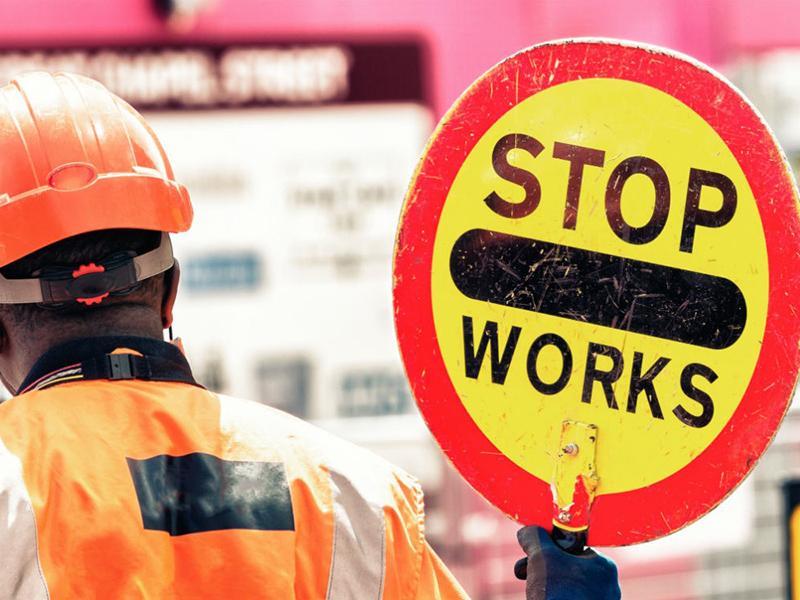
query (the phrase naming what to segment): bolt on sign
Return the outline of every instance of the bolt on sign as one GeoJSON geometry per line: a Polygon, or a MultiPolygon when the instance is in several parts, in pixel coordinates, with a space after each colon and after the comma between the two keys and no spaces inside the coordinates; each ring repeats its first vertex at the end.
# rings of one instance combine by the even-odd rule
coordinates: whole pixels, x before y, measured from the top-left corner
{"type": "Polygon", "coordinates": [[[588,531],[590,544],[619,545],[647,541],[677,530],[711,510],[746,476],[771,440],[787,408],[800,364],[800,225],[795,184],[786,161],[767,126],[746,99],[718,74],[689,58],[665,50],[608,40],[573,40],[535,46],[506,59],[478,79],[446,114],[431,138],[408,191],[398,231],[394,268],[395,323],[402,355],[418,406],[440,446],[465,478],[492,503],[520,522],[588,531]]]}

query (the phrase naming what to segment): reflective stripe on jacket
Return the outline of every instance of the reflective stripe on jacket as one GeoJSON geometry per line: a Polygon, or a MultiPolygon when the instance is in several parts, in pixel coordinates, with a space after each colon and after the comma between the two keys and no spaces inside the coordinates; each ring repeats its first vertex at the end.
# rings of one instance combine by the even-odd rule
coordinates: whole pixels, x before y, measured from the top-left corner
{"type": "MultiPolygon", "coordinates": [[[[0,406],[0,599],[144,598],[149,599],[185,598],[394,600],[467,598],[424,540],[422,494],[415,480],[381,459],[286,414],[258,404],[213,394],[187,382],[140,380],[128,373],[113,381],[85,376],[93,369],[84,352],[71,365],[72,375],[47,374],[38,380],[59,384],[21,394],[0,406]]],[[[124,346],[147,357],[161,351],[127,338],[124,346]]],[[[139,361],[139,372],[164,373],[139,361]]]]}

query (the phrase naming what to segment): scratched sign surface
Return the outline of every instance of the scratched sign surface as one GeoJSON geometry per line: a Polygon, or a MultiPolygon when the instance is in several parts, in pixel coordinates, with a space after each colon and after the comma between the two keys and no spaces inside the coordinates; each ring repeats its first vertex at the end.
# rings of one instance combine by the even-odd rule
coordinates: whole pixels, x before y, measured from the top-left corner
{"type": "Polygon", "coordinates": [[[551,484],[563,421],[570,420],[597,426],[596,466],[599,483],[590,518],[589,541],[600,546],[636,543],[668,534],[707,513],[741,481],[770,442],[788,406],[798,369],[800,226],[794,182],[779,147],[754,109],[722,78],[694,61],[661,50],[602,40],[577,40],[531,47],[499,64],[472,85],[445,116],[430,141],[409,190],[398,233],[394,277],[396,327],[406,369],[421,412],[443,450],[471,484],[506,513],[525,523],[550,524],[552,504],[551,484]]]}

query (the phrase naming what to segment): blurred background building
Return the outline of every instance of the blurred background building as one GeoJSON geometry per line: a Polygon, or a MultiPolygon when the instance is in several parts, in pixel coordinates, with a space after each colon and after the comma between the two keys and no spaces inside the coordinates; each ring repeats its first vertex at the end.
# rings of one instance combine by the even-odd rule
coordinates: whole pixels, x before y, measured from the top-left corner
{"type": "MultiPolygon", "coordinates": [[[[794,165],[800,165],[800,0],[612,0],[589,2],[566,0],[505,0],[501,2],[350,0],[71,0],[30,0],[0,3],[0,80],[32,68],[78,71],[98,78],[145,113],[169,152],[179,179],[190,187],[197,215],[193,231],[175,239],[184,275],[175,326],[200,377],[211,388],[280,407],[380,453],[422,479],[427,495],[429,537],[475,600],[523,598],[523,585],[512,577],[512,566],[520,553],[514,538],[517,526],[476,495],[445,462],[418,415],[405,380],[394,338],[391,299],[391,262],[394,232],[407,183],[429,133],[447,108],[478,75],[512,52],[549,39],[577,36],[616,37],[657,44],[685,52],[721,70],[742,87],[772,125],[794,165]]],[[[782,485],[800,473],[800,413],[791,413],[778,438],[754,473],[716,512],[685,530],[658,542],[610,552],[620,564],[625,598],[636,600],[786,599],[786,524],[782,485]]]]}

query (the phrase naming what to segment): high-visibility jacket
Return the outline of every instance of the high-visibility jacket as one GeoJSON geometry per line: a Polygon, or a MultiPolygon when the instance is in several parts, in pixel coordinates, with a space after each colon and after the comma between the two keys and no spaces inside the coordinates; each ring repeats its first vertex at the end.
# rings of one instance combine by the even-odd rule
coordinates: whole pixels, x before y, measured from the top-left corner
{"type": "Polygon", "coordinates": [[[408,600],[467,598],[424,539],[422,494],[415,480],[375,456],[285,414],[262,405],[213,394],[196,384],[181,352],[171,344],[153,340],[117,337],[82,340],[57,347],[39,360],[17,396],[0,405],[0,599],[168,599],[171,598],[408,600]]]}

